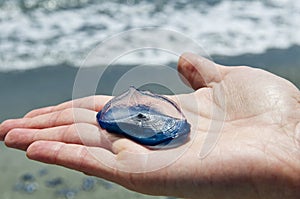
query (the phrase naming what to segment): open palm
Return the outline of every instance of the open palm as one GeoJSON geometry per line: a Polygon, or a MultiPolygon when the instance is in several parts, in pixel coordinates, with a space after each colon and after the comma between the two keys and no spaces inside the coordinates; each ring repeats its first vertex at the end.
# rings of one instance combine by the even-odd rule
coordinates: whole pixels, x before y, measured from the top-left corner
{"type": "Polygon", "coordinates": [[[118,183],[128,188],[139,192],[156,195],[171,195],[180,197],[205,198],[300,198],[300,94],[298,89],[288,81],[265,71],[248,67],[227,67],[219,65],[196,55],[187,53],[183,55],[179,61],[178,70],[190,86],[196,90],[192,94],[168,96],[178,103],[191,125],[191,133],[190,140],[179,148],[164,150],[150,150],[127,139],[110,134],[100,128],[96,120],[96,114],[111,97],[107,96],[94,96],[80,99],[55,106],[34,110],[27,114],[24,118],[4,121],[0,127],[0,137],[9,146],[27,151],[27,156],[32,159],[52,164],[57,164],[118,183]]]}

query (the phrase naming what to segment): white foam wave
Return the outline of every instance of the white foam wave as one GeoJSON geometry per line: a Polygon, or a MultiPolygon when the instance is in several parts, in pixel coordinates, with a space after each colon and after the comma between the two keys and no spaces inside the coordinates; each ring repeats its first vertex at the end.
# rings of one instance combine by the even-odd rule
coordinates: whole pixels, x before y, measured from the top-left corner
{"type": "MultiPolygon", "coordinates": [[[[297,21],[300,17],[300,4],[293,0],[239,1],[224,0],[213,6],[205,4],[187,4],[179,9],[173,1],[166,4],[157,12],[157,5],[148,1],[143,1],[134,5],[130,4],[120,4],[108,1],[100,4],[90,4],[81,8],[62,10],[58,10],[54,12],[48,12],[43,9],[37,9],[27,13],[15,6],[0,9],[0,70],[26,69],[36,67],[66,63],[78,67],[88,52],[94,48],[98,43],[112,35],[131,28],[151,26],[157,26],[172,29],[180,32],[197,41],[209,54],[232,55],[237,55],[245,53],[261,53],[270,48],[286,48],[293,45],[300,45],[300,25],[297,21]]],[[[121,59],[125,63],[145,62],[154,58],[154,53],[145,53],[142,59],[139,53],[127,59],[121,59]]],[[[164,63],[171,61],[169,56],[155,54],[156,59],[164,63]]],[[[132,41],[124,39],[114,46],[121,48],[125,45],[129,45],[132,41]]],[[[172,42],[172,37],[170,40],[160,42],[172,42]]],[[[159,41],[159,37],[153,38],[159,41]]]]}

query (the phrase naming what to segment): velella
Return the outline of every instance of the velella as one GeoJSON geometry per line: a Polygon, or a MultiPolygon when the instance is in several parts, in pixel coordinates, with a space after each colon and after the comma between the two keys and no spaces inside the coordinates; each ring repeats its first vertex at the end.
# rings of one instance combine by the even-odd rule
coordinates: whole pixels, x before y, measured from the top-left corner
{"type": "Polygon", "coordinates": [[[97,115],[97,120],[100,126],[105,129],[110,133],[113,133],[121,135],[138,143],[152,149],[167,148],[171,148],[179,146],[183,144],[188,140],[190,131],[190,125],[176,103],[164,96],[152,93],[148,91],[143,91],[139,90],[134,87],[130,87],[125,93],[115,97],[105,104],[103,108],[97,115]]]}

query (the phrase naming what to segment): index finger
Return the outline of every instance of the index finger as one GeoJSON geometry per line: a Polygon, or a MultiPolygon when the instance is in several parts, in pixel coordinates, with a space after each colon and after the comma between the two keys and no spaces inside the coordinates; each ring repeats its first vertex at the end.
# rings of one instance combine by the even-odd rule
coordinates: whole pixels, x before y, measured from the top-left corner
{"type": "Polygon", "coordinates": [[[94,175],[97,174],[101,177],[109,180],[113,180],[113,168],[108,167],[101,162],[110,162],[114,165],[116,161],[116,155],[109,151],[100,147],[90,147],[81,145],[73,144],[68,144],[60,142],[54,141],[36,141],[30,145],[28,149],[26,154],[28,158],[34,160],[42,162],[49,164],[55,164],[86,173],[94,175]]]}
{"type": "Polygon", "coordinates": [[[100,111],[103,107],[112,97],[113,96],[107,96],[100,95],[96,96],[91,96],[78,99],[65,102],[55,106],[51,106],[37,109],[31,111],[24,116],[26,118],[31,118],[40,115],[49,113],[63,110],[69,108],[81,108],[96,111],[100,111]]]}

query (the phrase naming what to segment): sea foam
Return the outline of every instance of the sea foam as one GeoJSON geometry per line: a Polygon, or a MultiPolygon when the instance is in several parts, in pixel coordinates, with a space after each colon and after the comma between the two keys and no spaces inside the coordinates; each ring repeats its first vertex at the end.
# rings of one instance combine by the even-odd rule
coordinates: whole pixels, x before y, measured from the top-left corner
{"type": "MultiPolygon", "coordinates": [[[[238,55],[246,53],[261,53],[271,48],[287,48],[293,45],[300,45],[300,5],[297,1],[291,0],[237,1],[231,0],[215,1],[215,3],[207,3],[211,1],[140,1],[93,1],[85,0],[69,1],[47,0],[41,1],[29,0],[20,2],[16,0],[0,2],[0,71],[6,71],[18,69],[26,69],[51,65],[67,64],[78,68],[88,53],[102,41],[116,34],[133,28],[150,27],[159,27],[174,30],[199,43],[209,55],[238,55]]],[[[156,53],[146,52],[131,54],[128,59],[124,58],[121,59],[122,64],[138,64],[157,59],[162,64],[176,61],[175,56],[168,56],[164,53],[156,53]]],[[[114,47],[119,48],[131,44],[132,40],[118,40],[114,47]]],[[[152,38],[159,42],[174,42],[170,38],[156,36],[152,38]]]]}

